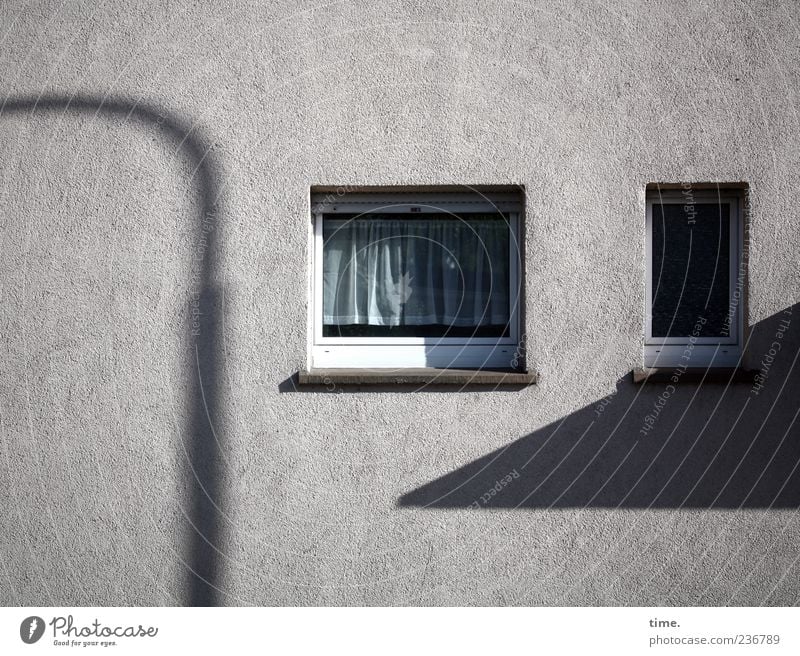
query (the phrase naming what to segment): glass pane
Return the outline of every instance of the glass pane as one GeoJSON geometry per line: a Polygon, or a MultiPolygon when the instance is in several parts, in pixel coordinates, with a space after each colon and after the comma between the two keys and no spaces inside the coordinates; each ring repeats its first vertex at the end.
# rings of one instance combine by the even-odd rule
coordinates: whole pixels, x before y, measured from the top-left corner
{"type": "Polygon", "coordinates": [[[510,305],[509,300],[509,225],[507,217],[499,214],[487,215],[467,214],[457,217],[434,213],[412,214],[371,214],[366,216],[326,215],[323,220],[323,336],[501,337],[509,334],[510,305]]]}
{"type": "Polygon", "coordinates": [[[730,203],[696,203],[692,205],[673,204],[653,204],[652,215],[652,336],[657,337],[725,337],[729,336],[730,286],[730,203]]]}

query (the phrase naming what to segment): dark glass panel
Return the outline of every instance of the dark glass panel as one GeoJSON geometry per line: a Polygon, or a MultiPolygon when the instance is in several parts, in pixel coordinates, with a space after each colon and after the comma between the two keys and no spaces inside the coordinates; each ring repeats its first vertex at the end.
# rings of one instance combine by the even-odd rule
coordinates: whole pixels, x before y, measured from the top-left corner
{"type": "Polygon", "coordinates": [[[691,204],[654,204],[652,211],[652,333],[654,337],[725,337],[729,335],[728,317],[730,309],[730,205],[726,203],[695,203],[691,204]]]}
{"type": "Polygon", "coordinates": [[[363,215],[324,215],[323,223],[323,337],[504,337],[509,335],[510,306],[509,217],[502,214],[465,213],[460,216],[437,213],[384,214],[374,213],[363,215]]]}

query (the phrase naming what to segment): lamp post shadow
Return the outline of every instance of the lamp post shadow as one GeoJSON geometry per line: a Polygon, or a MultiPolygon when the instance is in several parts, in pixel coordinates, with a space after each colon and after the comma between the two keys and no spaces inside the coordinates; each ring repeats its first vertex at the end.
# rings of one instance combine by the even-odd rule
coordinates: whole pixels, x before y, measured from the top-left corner
{"type": "Polygon", "coordinates": [[[195,226],[195,251],[190,282],[191,298],[186,314],[185,331],[187,348],[185,365],[190,373],[188,395],[190,416],[184,440],[186,471],[190,489],[186,514],[191,539],[186,546],[185,562],[188,570],[185,604],[195,606],[211,606],[220,604],[220,545],[223,535],[224,494],[220,484],[224,441],[219,419],[219,412],[222,382],[219,371],[221,364],[222,295],[215,282],[220,247],[217,235],[220,222],[220,170],[211,149],[197,127],[175,115],[150,104],[128,99],[88,95],[44,95],[7,98],[0,106],[0,117],[25,115],[32,119],[41,114],[83,114],[106,120],[113,119],[154,131],[177,149],[191,164],[192,182],[199,195],[201,211],[195,226]]]}

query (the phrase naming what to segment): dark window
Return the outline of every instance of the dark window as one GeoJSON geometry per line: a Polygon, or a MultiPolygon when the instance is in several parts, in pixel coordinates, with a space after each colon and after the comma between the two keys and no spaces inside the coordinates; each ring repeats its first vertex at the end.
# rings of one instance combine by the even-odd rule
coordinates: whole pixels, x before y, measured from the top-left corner
{"type": "Polygon", "coordinates": [[[652,337],[728,337],[730,328],[728,318],[730,307],[730,205],[726,203],[695,203],[689,206],[675,203],[654,203],[652,207],[652,337]]]}

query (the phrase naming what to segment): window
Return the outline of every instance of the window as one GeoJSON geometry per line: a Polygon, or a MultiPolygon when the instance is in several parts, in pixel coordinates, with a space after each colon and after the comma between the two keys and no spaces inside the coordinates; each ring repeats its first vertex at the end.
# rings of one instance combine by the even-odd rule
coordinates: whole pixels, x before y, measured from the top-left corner
{"type": "Polygon", "coordinates": [[[646,322],[644,364],[648,367],[738,367],[742,351],[743,318],[742,215],[742,194],[733,190],[699,190],[686,186],[676,190],[647,193],[647,259],[646,322]]]}
{"type": "Polygon", "coordinates": [[[312,368],[414,368],[507,369],[520,367],[518,306],[520,301],[519,230],[521,195],[517,193],[470,193],[312,193],[314,233],[313,326],[312,368]]]}

